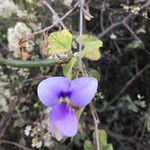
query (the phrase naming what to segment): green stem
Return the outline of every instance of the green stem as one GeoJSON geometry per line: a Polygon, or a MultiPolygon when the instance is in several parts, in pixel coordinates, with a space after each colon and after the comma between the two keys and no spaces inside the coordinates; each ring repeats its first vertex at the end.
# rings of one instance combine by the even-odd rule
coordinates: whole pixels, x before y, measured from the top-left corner
{"type": "Polygon", "coordinates": [[[48,59],[33,61],[16,60],[12,59],[7,59],[3,58],[1,54],[0,55],[0,65],[4,64],[5,65],[13,67],[21,68],[25,68],[38,67],[52,66],[58,63],[59,62],[55,59],[48,59]]]}

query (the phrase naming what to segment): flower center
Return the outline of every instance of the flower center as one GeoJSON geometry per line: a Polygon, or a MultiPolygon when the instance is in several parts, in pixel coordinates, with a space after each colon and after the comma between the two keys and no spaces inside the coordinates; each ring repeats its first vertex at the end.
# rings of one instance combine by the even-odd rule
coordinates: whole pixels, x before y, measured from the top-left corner
{"type": "Polygon", "coordinates": [[[68,97],[64,97],[66,98],[60,98],[59,102],[61,103],[64,102],[68,104],[66,105],[70,104],[70,101],[68,97]]]}
{"type": "Polygon", "coordinates": [[[75,109],[72,105],[69,98],[67,97],[63,98],[61,98],[59,99],[59,103],[66,103],[66,107],[70,110],[75,111],[75,109]]]}

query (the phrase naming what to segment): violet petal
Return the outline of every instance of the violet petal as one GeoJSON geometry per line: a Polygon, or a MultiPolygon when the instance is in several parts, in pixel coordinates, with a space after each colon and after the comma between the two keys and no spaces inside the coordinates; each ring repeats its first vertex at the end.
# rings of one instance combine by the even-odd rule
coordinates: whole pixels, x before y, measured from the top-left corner
{"type": "Polygon", "coordinates": [[[68,78],[63,77],[53,77],[46,79],[41,82],[40,83],[38,86],[38,91],[37,89],[39,99],[40,99],[43,104],[50,107],[56,104],[58,100],[59,100],[61,95],[59,94],[62,93],[66,93],[68,91],[70,83],[70,80],[66,79],[68,78]]]}
{"type": "Polygon", "coordinates": [[[71,81],[70,90],[71,93],[70,98],[69,96],[72,105],[77,107],[79,108],[84,107],[91,102],[91,101],[96,93],[98,85],[98,81],[95,78],[91,77],[80,77],[82,78],[77,78],[71,81]]]}
{"type": "Polygon", "coordinates": [[[73,136],[77,133],[78,125],[78,121],[76,116],[74,112],[71,110],[67,108],[67,103],[63,102],[63,103],[58,104],[52,107],[52,109],[50,115],[50,126],[51,126],[50,130],[53,136],[57,134],[55,133],[56,131],[60,133],[57,133],[58,134],[63,135],[68,137],[72,137],[73,136]]]}

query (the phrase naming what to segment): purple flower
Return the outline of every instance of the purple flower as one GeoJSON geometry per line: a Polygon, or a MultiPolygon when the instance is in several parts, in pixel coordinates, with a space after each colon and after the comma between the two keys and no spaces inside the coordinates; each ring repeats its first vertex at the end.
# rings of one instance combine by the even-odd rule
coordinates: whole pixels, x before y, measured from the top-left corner
{"type": "Polygon", "coordinates": [[[65,136],[70,137],[74,136],[77,132],[78,126],[78,120],[75,114],[75,110],[78,108],[84,107],[91,102],[97,90],[98,83],[96,79],[91,77],[85,77],[77,78],[73,80],[70,80],[64,77],[52,77],[42,81],[38,86],[38,94],[39,98],[44,105],[52,108],[50,114],[50,131],[52,135],[52,136],[56,137],[56,139],[60,140],[65,136]]]}

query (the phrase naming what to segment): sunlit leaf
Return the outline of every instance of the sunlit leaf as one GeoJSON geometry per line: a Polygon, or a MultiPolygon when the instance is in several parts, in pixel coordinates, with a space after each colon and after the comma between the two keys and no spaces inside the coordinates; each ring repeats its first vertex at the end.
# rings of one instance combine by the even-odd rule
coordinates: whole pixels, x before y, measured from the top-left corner
{"type": "Polygon", "coordinates": [[[100,145],[104,145],[103,146],[107,145],[107,133],[103,130],[99,130],[99,135],[100,141],[100,145]]]}
{"type": "Polygon", "coordinates": [[[72,57],[68,63],[63,66],[63,72],[64,76],[70,79],[72,79],[72,70],[76,62],[76,58],[74,57],[72,57]]]}
{"type": "MultiPolygon", "coordinates": [[[[91,60],[95,61],[99,59],[100,59],[101,55],[99,50],[100,46],[101,48],[103,44],[101,40],[100,40],[96,37],[92,35],[84,34],[82,37],[82,43],[84,48],[83,49],[81,53],[80,52],[81,57],[84,57],[91,60]]],[[[78,43],[79,45],[80,41],[80,37],[79,35],[76,39],[76,40],[78,43]]]]}
{"type": "Polygon", "coordinates": [[[69,51],[71,50],[72,38],[72,34],[66,29],[64,29],[64,30],[56,32],[51,33],[48,38],[49,46],[50,48],[48,54],[56,54],[64,52],[69,51]]]}
{"type": "Polygon", "coordinates": [[[86,58],[90,60],[96,61],[101,58],[101,55],[99,50],[98,49],[94,49],[90,54],[90,52],[85,54],[85,58],[86,58]]]}

